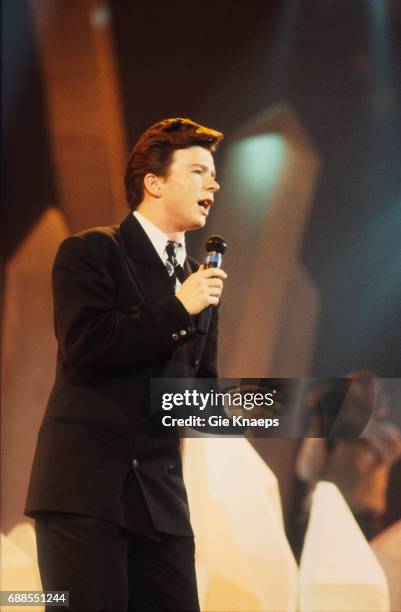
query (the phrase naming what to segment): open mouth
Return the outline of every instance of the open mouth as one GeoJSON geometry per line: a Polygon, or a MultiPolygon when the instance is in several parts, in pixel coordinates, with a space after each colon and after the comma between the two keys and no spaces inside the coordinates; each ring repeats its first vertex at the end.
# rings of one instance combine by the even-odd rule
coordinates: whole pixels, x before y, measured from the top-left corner
{"type": "Polygon", "coordinates": [[[206,199],[198,201],[198,205],[204,209],[204,210],[208,210],[209,207],[213,204],[213,200],[209,199],[206,199]]]}

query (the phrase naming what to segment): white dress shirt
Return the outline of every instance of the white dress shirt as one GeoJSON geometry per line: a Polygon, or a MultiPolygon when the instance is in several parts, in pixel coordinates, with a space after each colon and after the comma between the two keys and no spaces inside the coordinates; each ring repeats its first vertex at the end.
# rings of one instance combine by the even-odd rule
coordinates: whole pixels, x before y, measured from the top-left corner
{"type": "MultiPolygon", "coordinates": [[[[142,215],[142,214],[135,210],[133,213],[147,235],[156,251],[163,262],[166,266],[167,258],[166,246],[169,239],[167,235],[151,222],[142,215]]],[[[177,242],[178,245],[176,253],[177,263],[183,267],[186,257],[186,253],[185,240],[182,242],[177,242]]],[[[176,290],[181,286],[180,282],[176,278],[176,290]]]]}

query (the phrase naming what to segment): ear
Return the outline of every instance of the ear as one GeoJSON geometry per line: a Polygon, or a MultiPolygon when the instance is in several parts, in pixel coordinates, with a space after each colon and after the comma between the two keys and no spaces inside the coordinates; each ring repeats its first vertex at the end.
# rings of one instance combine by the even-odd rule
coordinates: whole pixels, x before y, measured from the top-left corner
{"type": "Polygon", "coordinates": [[[162,179],[156,175],[152,173],[147,173],[144,178],[144,187],[147,192],[151,195],[156,198],[160,198],[162,194],[162,179]]]}

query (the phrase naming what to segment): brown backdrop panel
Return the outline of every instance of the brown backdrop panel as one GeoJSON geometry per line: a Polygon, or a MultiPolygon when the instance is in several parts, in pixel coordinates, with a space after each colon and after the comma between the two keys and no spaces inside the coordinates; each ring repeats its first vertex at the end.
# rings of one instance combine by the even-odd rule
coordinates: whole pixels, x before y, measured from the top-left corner
{"type": "MultiPolygon", "coordinates": [[[[293,110],[288,104],[282,103],[257,116],[237,131],[236,138],[226,145],[227,154],[223,164],[222,188],[216,209],[213,213],[211,230],[223,231],[229,243],[224,266],[229,275],[225,285],[221,309],[220,371],[222,376],[235,378],[294,377],[307,377],[310,370],[319,305],[319,295],[300,259],[305,228],[310,214],[314,188],[319,169],[318,155],[293,110]]],[[[297,447],[297,440],[280,440],[250,439],[278,478],[282,495],[284,514],[288,519],[294,478],[294,457],[297,447]]]]}
{"type": "Polygon", "coordinates": [[[106,3],[88,0],[77,2],[66,0],[31,0],[31,9],[36,31],[43,79],[47,100],[50,135],[59,196],[59,201],[71,230],[76,231],[92,226],[118,222],[127,213],[123,185],[123,178],[127,152],[122,122],[120,96],[115,66],[110,28],[110,17],[106,3]]]}
{"type": "Polygon", "coordinates": [[[4,358],[2,394],[2,530],[5,534],[15,525],[24,520],[23,510],[37,433],[54,377],[56,349],[52,320],[51,269],[56,250],[60,242],[68,233],[65,221],[57,209],[48,209],[8,264],[6,269],[4,323],[4,358]]]}
{"type": "Polygon", "coordinates": [[[229,225],[233,235],[233,248],[236,252],[234,265],[229,268],[230,278],[225,287],[224,303],[222,309],[222,369],[226,377],[286,377],[307,376],[313,347],[312,341],[318,308],[318,295],[300,261],[303,236],[311,207],[313,191],[319,166],[317,154],[290,106],[283,104],[257,117],[240,130],[231,147],[234,152],[223,176],[223,187],[229,182],[228,191],[233,199],[225,209],[234,209],[229,225]],[[284,332],[283,321],[293,331],[291,340],[284,332]],[[242,198],[240,203],[235,201],[236,197],[242,198]]]}

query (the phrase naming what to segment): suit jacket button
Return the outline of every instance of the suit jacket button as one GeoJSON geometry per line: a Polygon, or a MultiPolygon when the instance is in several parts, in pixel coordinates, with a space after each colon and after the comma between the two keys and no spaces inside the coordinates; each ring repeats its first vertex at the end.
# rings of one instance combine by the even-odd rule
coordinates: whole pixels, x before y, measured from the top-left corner
{"type": "Polygon", "coordinates": [[[182,329],[181,331],[180,329],[180,334],[181,336],[185,336],[187,333],[188,332],[184,329],[182,329]]]}
{"type": "Polygon", "coordinates": [[[173,340],[177,341],[179,339],[179,335],[177,333],[173,333],[172,336],[173,340]]]}
{"type": "Polygon", "coordinates": [[[174,464],[170,464],[167,466],[167,470],[169,474],[175,474],[176,468],[175,470],[175,466],[174,464]]]}
{"type": "Polygon", "coordinates": [[[138,470],[140,466],[140,464],[138,460],[137,459],[133,459],[132,462],[132,466],[134,470],[138,470]]]}
{"type": "Polygon", "coordinates": [[[197,368],[198,370],[200,366],[200,362],[199,360],[195,360],[193,364],[193,368],[197,370],[197,368]]]}

